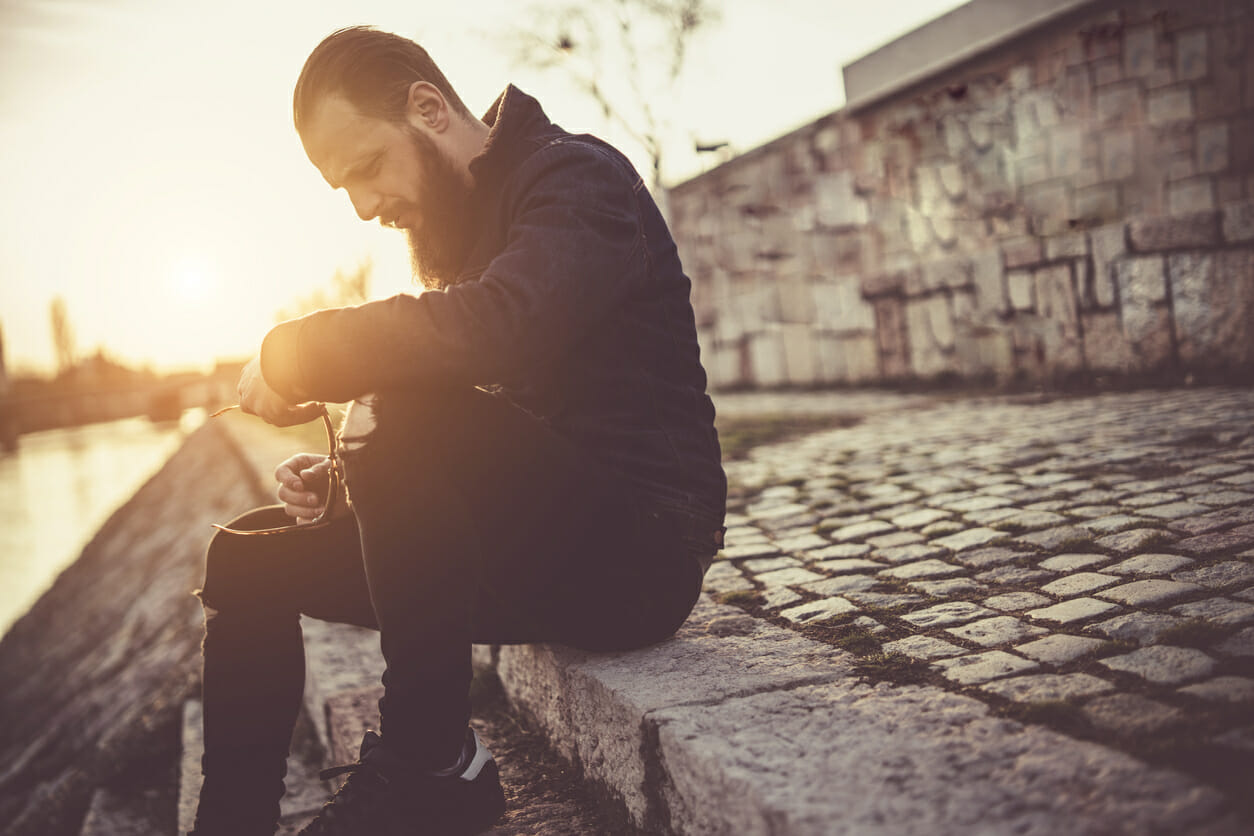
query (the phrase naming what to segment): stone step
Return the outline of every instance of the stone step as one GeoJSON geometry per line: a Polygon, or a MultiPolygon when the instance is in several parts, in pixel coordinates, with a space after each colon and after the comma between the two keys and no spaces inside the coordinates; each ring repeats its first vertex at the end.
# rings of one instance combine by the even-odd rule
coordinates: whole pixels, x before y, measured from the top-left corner
{"type": "Polygon", "coordinates": [[[801,836],[990,833],[1240,833],[1241,823],[1225,816],[1220,794],[1176,772],[1149,765],[1115,750],[995,716],[983,702],[931,686],[867,684],[854,672],[852,655],[703,597],[678,636],[653,647],[620,654],[594,654],[551,645],[503,646],[496,668],[514,707],[531,716],[562,755],[624,805],[635,824],[649,831],[671,834],[748,834],[801,836]]]}

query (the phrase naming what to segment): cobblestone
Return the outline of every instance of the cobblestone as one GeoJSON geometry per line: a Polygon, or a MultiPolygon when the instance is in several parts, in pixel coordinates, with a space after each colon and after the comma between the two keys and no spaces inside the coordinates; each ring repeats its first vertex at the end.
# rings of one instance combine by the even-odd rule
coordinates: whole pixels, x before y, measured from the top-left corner
{"type": "Polygon", "coordinates": [[[1082,711],[1093,725],[1131,738],[1159,732],[1177,723],[1182,717],[1180,710],[1136,694],[1127,693],[1098,698],[1086,704],[1082,711]]]}
{"type": "Polygon", "coordinates": [[[932,559],[902,565],[883,570],[878,573],[880,576],[907,580],[912,579],[943,577],[959,573],[963,571],[961,567],[939,560],[932,559]]]}
{"type": "Polygon", "coordinates": [[[976,569],[983,569],[1011,562],[1028,557],[1029,553],[998,547],[989,547],[962,552],[954,557],[956,561],[968,567],[976,569]]]}
{"type": "Polygon", "coordinates": [[[896,652],[918,659],[929,660],[960,655],[966,652],[963,648],[937,638],[916,635],[884,644],[883,648],[885,652],[896,652]]]}
{"type": "Polygon", "coordinates": [[[757,575],[756,580],[765,587],[797,585],[822,579],[824,576],[802,568],[783,568],[757,575]]]}
{"type": "Polygon", "coordinates": [[[1037,661],[1058,665],[1070,662],[1095,652],[1107,644],[1101,640],[1063,634],[1054,634],[1014,647],[1016,651],[1037,661]]]}
{"type": "Polygon", "coordinates": [[[1254,621],[1254,604],[1235,601],[1227,598],[1219,597],[1173,606],[1170,611],[1186,618],[1199,619],[1223,626],[1239,626],[1254,621]]]}
{"type": "Polygon", "coordinates": [[[1166,580],[1143,580],[1122,585],[1097,593],[1098,597],[1131,606],[1151,606],[1166,603],[1202,589],[1198,585],[1166,580]]]}
{"type": "Polygon", "coordinates": [[[1031,675],[993,681],[981,686],[982,690],[1016,702],[1035,703],[1061,701],[1107,693],[1115,689],[1111,683],[1089,674],[1076,673],[1072,674],[1047,674],[1031,675]]]}
{"type": "Polygon", "coordinates": [[[879,562],[863,559],[854,558],[850,559],[837,559],[820,561],[812,565],[814,569],[835,575],[852,573],[867,570],[878,570],[884,567],[879,562]]]}
{"type": "MultiPolygon", "coordinates": [[[[1248,710],[1254,658],[1254,391],[1200,388],[1016,403],[1011,399],[961,399],[928,405],[926,414],[882,411],[873,422],[753,450],[745,461],[729,462],[728,545],[706,577],[707,591],[763,590],[754,605],[800,628],[839,616],[832,629],[860,627],[881,638],[882,650],[929,662],[944,687],[998,703],[1065,703],[1105,734],[1102,745],[1142,746],[1146,736],[1198,723],[1207,740],[1254,749],[1254,733],[1232,713],[1248,710]]],[[[813,395],[778,395],[774,402],[810,403],[813,395]]]]}
{"type": "Polygon", "coordinates": [[[1131,673],[1158,684],[1175,684],[1208,675],[1214,669],[1215,661],[1201,651],[1191,648],[1183,648],[1165,645],[1157,645],[1140,649],[1127,654],[1099,660],[1100,664],[1112,670],[1131,673]]]}
{"type": "Polygon", "coordinates": [[[1187,694],[1207,700],[1240,703],[1254,702],[1254,679],[1231,676],[1214,678],[1210,680],[1179,688],[1179,692],[1187,694]]]}
{"type": "Polygon", "coordinates": [[[853,558],[865,556],[872,551],[871,546],[864,544],[845,544],[831,545],[824,548],[809,552],[809,557],[814,560],[824,560],[832,558],[853,558]]]}
{"type": "Polygon", "coordinates": [[[909,588],[932,597],[937,597],[941,598],[958,595],[962,595],[987,591],[987,587],[973,580],[966,578],[947,578],[949,579],[916,581],[908,584],[909,588]]]}
{"type": "Polygon", "coordinates": [[[875,553],[876,557],[894,564],[939,557],[946,554],[945,549],[923,544],[911,544],[881,550],[875,553]]]}
{"type": "Polygon", "coordinates": [[[942,660],[932,663],[938,667],[946,678],[963,685],[971,685],[978,684],[1009,675],[1035,669],[1039,666],[1035,662],[1001,651],[995,650],[982,653],[942,660]]]}
{"type": "Polygon", "coordinates": [[[1242,584],[1254,583],[1254,564],[1240,561],[1230,560],[1208,566],[1175,573],[1173,579],[1184,582],[1193,583],[1216,589],[1242,584]]]}
{"type": "Polygon", "coordinates": [[[809,592],[824,596],[840,595],[846,593],[863,591],[875,585],[877,579],[866,575],[845,575],[802,584],[801,588],[809,592]]]}
{"type": "Polygon", "coordinates": [[[1254,627],[1242,629],[1228,639],[1216,646],[1217,650],[1227,655],[1245,657],[1254,657],[1254,627]]]}
{"type": "Polygon", "coordinates": [[[857,607],[845,598],[833,597],[795,606],[781,612],[781,616],[795,623],[802,624],[807,624],[835,616],[856,611],[857,607]]]}
{"type": "Polygon", "coordinates": [[[1062,554],[1043,560],[1038,564],[1041,568],[1054,572],[1067,572],[1099,565],[1107,562],[1111,559],[1105,555],[1087,553],[1089,554],[1062,554]]]}
{"type": "Polygon", "coordinates": [[[981,527],[961,531],[936,539],[934,545],[956,552],[1006,539],[1008,535],[995,529],[981,527]]]}
{"type": "Polygon", "coordinates": [[[1037,608],[1050,603],[1050,599],[1046,596],[1031,592],[1013,592],[990,597],[982,602],[984,606],[997,610],[1011,612],[1037,608]]]}
{"type": "Polygon", "coordinates": [[[782,569],[799,567],[803,566],[800,560],[791,557],[781,556],[780,557],[747,559],[741,564],[744,569],[755,574],[760,574],[782,569]]]}
{"type": "Polygon", "coordinates": [[[1117,574],[1148,575],[1159,575],[1168,574],[1176,570],[1194,563],[1192,559],[1170,554],[1145,554],[1127,559],[1106,569],[1117,574]]]}
{"type": "Polygon", "coordinates": [[[1114,604],[1096,600],[1092,598],[1077,598],[1047,607],[1029,611],[1026,616],[1036,621],[1051,622],[1062,624],[1069,624],[1080,621],[1090,619],[1116,608],[1114,604]]]}
{"type": "Polygon", "coordinates": [[[1081,572],[1057,579],[1041,586],[1041,591],[1057,597],[1069,597],[1082,594],[1105,587],[1118,582],[1120,577],[1092,572],[1081,572]]]}
{"type": "Polygon", "coordinates": [[[919,628],[941,627],[970,621],[981,616],[994,614],[990,610],[968,602],[953,602],[937,605],[923,610],[905,614],[901,618],[919,628]]]}
{"type": "Polygon", "coordinates": [[[1129,555],[1145,551],[1156,546],[1166,545],[1177,539],[1174,535],[1160,529],[1150,528],[1136,528],[1105,536],[1096,540],[1096,545],[1101,548],[1123,554],[1129,555]]]}
{"type": "Polygon", "coordinates": [[[1032,636],[1039,636],[1047,631],[1042,628],[1028,625],[1019,620],[1009,616],[996,616],[991,618],[975,621],[959,627],[949,628],[945,631],[958,638],[966,640],[983,647],[994,647],[1011,643],[1032,636]]]}
{"type": "Polygon", "coordinates": [[[1180,617],[1157,613],[1147,613],[1139,611],[1118,616],[1089,626],[1089,630],[1113,640],[1132,641],[1143,646],[1155,642],[1164,632],[1180,625],[1184,621],[1180,617]]]}

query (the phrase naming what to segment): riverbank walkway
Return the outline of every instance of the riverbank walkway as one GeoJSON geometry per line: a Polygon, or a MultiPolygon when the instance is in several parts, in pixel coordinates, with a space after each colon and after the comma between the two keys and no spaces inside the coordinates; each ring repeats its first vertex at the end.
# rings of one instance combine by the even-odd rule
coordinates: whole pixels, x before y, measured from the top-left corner
{"type": "MultiPolygon", "coordinates": [[[[974,834],[1249,833],[1254,822],[1254,439],[1254,390],[1198,388],[1067,397],[851,393],[725,395],[716,398],[721,422],[771,421],[787,415],[830,416],[833,428],[756,447],[726,465],[732,486],[726,546],[708,575],[703,599],[678,636],[660,645],[628,654],[600,655],[545,645],[478,649],[479,662],[495,668],[516,708],[548,733],[557,750],[648,832],[693,834],[974,834]]],[[[377,637],[310,622],[308,707],[331,761],[351,760],[377,694],[377,637]]],[[[264,483],[284,451],[254,425],[237,436],[264,483]]]]}

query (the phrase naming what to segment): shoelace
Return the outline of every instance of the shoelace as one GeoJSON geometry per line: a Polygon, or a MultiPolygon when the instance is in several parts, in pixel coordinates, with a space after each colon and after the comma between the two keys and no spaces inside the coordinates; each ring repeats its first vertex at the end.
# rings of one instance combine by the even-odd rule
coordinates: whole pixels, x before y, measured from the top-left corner
{"type": "MultiPolygon", "coordinates": [[[[354,763],[328,768],[319,772],[319,779],[326,780],[346,774],[350,777],[325,805],[307,833],[332,835],[341,832],[337,824],[369,823],[370,813],[376,806],[376,797],[384,792],[391,780],[372,764],[359,761],[354,763]]],[[[357,833],[356,828],[345,832],[357,833]]]]}

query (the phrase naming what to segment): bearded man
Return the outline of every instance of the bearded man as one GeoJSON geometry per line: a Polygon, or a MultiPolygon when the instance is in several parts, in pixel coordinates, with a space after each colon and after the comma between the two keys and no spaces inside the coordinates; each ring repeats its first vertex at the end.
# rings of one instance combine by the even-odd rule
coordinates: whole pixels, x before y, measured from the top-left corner
{"type": "Polygon", "coordinates": [[[637,173],[623,155],[595,137],[569,134],[551,122],[535,100],[510,85],[481,119],[474,117],[422,47],[404,38],[361,27],[336,31],[311,53],[296,84],[293,116],[307,155],[333,189],[345,189],[359,217],[406,231],[423,293],[319,312],[274,327],[239,382],[241,408],[279,426],[322,415],[322,402],[352,402],[333,463],[347,487],[348,502],[324,509],[330,459],[303,453],[278,466],[279,505],[246,513],[228,528],[258,534],[218,533],[208,549],[204,589],[204,780],[194,834],[272,835],[277,825],[287,755],[304,683],[300,614],[379,629],[385,665],[380,731],[367,733],[348,780],[303,834],[475,833],[492,825],[505,809],[496,765],[468,725],[471,643],[557,642],[602,652],[642,647],[670,637],[690,612],[721,536],[727,488],[689,298],[690,287],[668,228],[637,173]]]}

